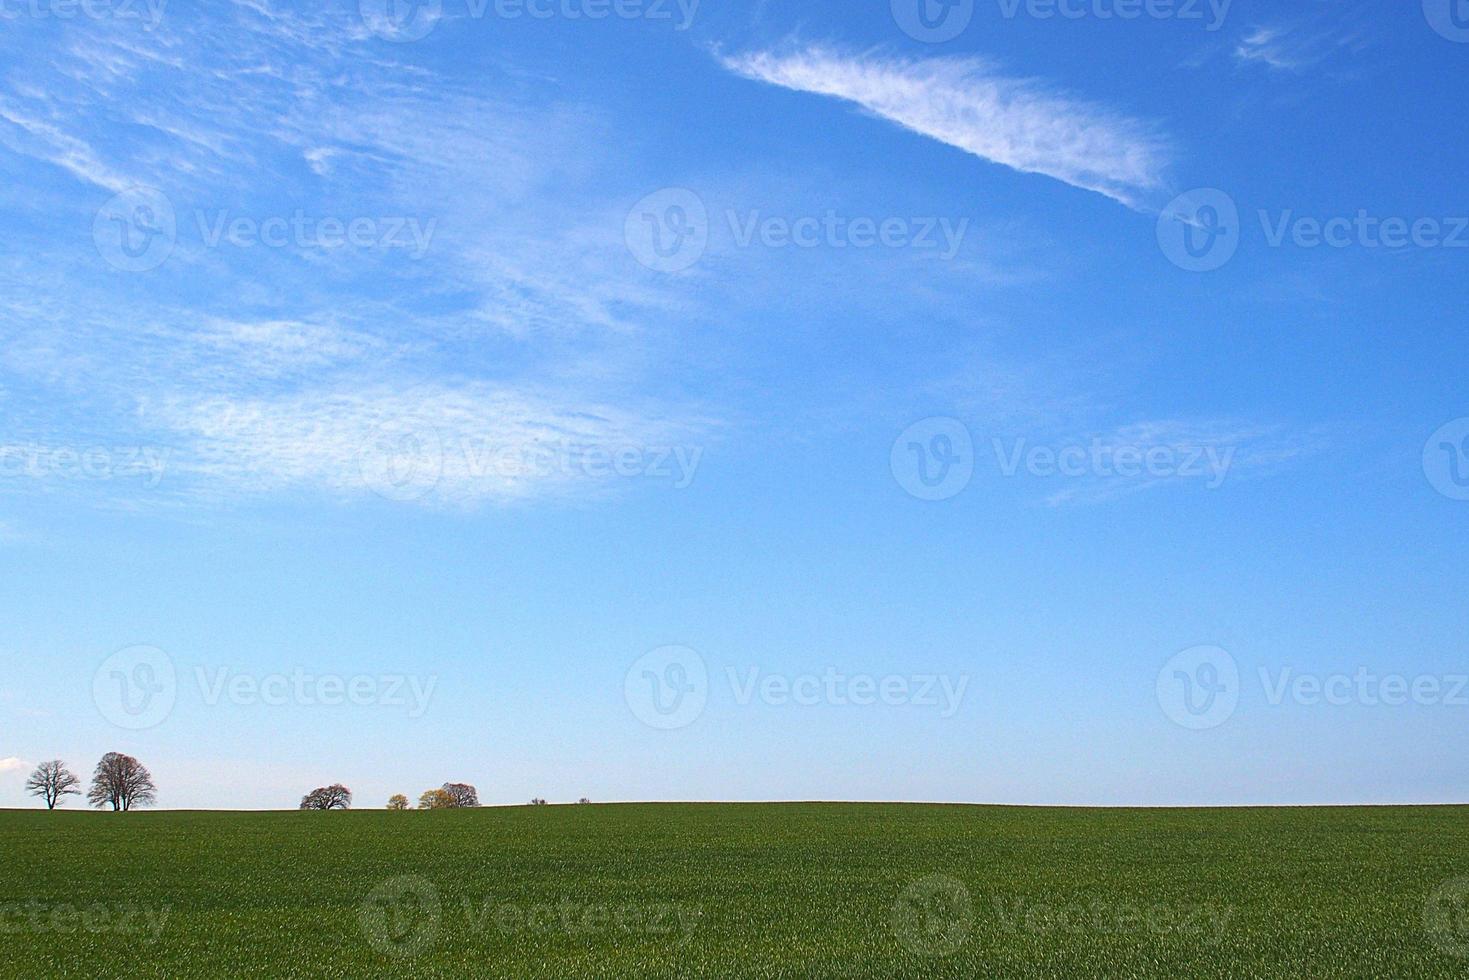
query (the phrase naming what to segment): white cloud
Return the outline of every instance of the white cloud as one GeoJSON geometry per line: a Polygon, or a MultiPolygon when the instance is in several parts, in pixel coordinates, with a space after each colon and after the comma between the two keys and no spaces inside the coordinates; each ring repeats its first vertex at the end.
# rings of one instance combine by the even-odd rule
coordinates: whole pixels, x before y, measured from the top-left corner
{"type": "Polygon", "coordinates": [[[1200,487],[1216,491],[1238,480],[1262,476],[1317,449],[1315,437],[1290,432],[1279,426],[1243,423],[1225,419],[1183,420],[1142,420],[1084,438],[1064,439],[1050,445],[1057,448],[1080,447],[1103,462],[1087,464],[1084,474],[1064,478],[1065,487],[1045,497],[1049,506],[1099,503],[1167,485],[1200,487]],[[1128,459],[1119,458],[1119,451],[1129,453],[1128,459]]]}
{"type": "Polygon", "coordinates": [[[213,319],[198,334],[199,342],[260,377],[272,377],[316,367],[334,366],[355,361],[382,345],[376,338],[334,324],[288,320],[267,320],[249,321],[213,319]]]}
{"type": "Polygon", "coordinates": [[[1343,50],[1359,50],[1366,45],[1366,36],[1351,18],[1337,19],[1304,26],[1271,25],[1255,27],[1238,42],[1233,54],[1238,62],[1261,64],[1278,71],[1301,72],[1324,61],[1336,52],[1343,50]]]}
{"type": "Polygon", "coordinates": [[[0,775],[7,774],[13,772],[22,772],[28,769],[31,764],[20,759],[19,757],[10,757],[0,758],[0,775]]]}
{"type": "Polygon", "coordinates": [[[990,161],[1022,172],[1043,174],[1083,189],[1095,191],[1136,207],[1139,194],[1160,187],[1170,155],[1167,142],[1147,124],[1093,104],[1049,91],[1035,82],[1002,76],[982,61],[967,59],[908,60],[894,57],[853,56],[815,47],[788,54],[762,52],[720,59],[727,68],[746,77],[790,89],[838,98],[854,103],[887,120],[990,161]]]}
{"type": "Polygon", "coordinates": [[[663,451],[666,476],[641,471],[632,475],[678,483],[676,451],[682,449],[685,461],[701,454],[699,428],[643,415],[635,410],[480,383],[453,386],[434,384],[404,389],[350,385],[265,398],[225,397],[176,399],[151,411],[149,421],[173,431],[175,450],[169,473],[195,483],[202,494],[266,493],[297,487],[341,498],[379,496],[434,507],[464,507],[610,490],[617,475],[608,460],[623,450],[639,452],[639,467],[650,468],[663,451]]]}
{"type": "MultiPolygon", "coordinates": [[[[97,275],[97,253],[87,235],[37,235],[56,259],[20,248],[0,269],[1,382],[23,377],[24,403],[6,406],[6,439],[50,446],[139,446],[167,461],[161,482],[57,480],[12,481],[0,491],[93,494],[122,505],[207,503],[294,489],[343,498],[370,494],[360,455],[380,441],[382,427],[426,424],[445,455],[426,504],[466,505],[604,492],[627,483],[590,475],[579,462],[510,473],[473,455],[490,446],[687,446],[703,428],[676,396],[656,353],[680,319],[682,287],[636,274],[621,233],[627,192],[610,179],[609,127],[599,116],[484,68],[483,84],[461,85],[409,65],[384,65],[385,48],[374,38],[359,46],[340,11],[297,15],[258,0],[237,0],[216,19],[167,19],[138,46],[121,30],[80,31],[67,45],[34,51],[7,34],[0,46],[21,49],[29,83],[0,97],[0,147],[55,161],[102,187],[135,180],[164,189],[178,211],[179,241],[170,260],[149,278],[97,275]],[[308,217],[436,221],[432,252],[416,262],[391,249],[339,249],[324,260],[300,249],[205,247],[199,219],[289,217],[305,200],[308,217]]],[[[89,216],[104,197],[95,188],[62,186],[47,213],[89,216]]]]}
{"type": "Polygon", "coordinates": [[[133,183],[102,162],[89,144],[42,119],[35,118],[0,100],[0,119],[10,126],[0,126],[0,141],[16,152],[47,161],[70,172],[79,179],[115,193],[125,191],[133,183]]]}

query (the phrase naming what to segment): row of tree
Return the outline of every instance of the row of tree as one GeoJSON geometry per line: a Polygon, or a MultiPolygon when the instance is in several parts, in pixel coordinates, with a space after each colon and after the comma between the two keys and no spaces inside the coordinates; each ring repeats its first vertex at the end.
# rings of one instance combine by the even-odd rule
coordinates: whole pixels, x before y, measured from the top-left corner
{"type": "MultiPolygon", "coordinates": [[[[477,791],[473,785],[462,783],[445,783],[439,788],[426,791],[419,797],[418,809],[442,809],[480,807],[477,791]]],[[[353,795],[350,789],[340,783],[325,787],[320,787],[303,796],[299,809],[304,810],[345,810],[351,807],[353,795]]],[[[409,810],[409,799],[402,794],[394,794],[386,805],[389,810],[409,810]]]]}
{"type": "MultiPolygon", "coordinates": [[[[97,763],[86,799],[91,805],[100,808],[110,806],[115,811],[124,811],[156,803],[157,789],[149,772],[135,757],[110,751],[97,763]]],[[[26,789],[30,795],[41,798],[48,809],[53,810],[69,796],[81,795],[81,780],[58,759],[38,765],[27,780],[26,789]]],[[[418,809],[425,810],[480,807],[477,788],[467,783],[445,783],[441,787],[425,791],[419,798],[418,809]]],[[[353,795],[350,789],[340,783],[312,790],[301,799],[300,810],[345,810],[351,807],[353,795]]],[[[402,794],[396,794],[388,800],[387,809],[400,811],[409,810],[409,799],[402,794]]],[[[548,805],[546,800],[538,798],[531,800],[531,805],[548,805]]],[[[583,797],[578,802],[585,805],[591,801],[583,797]]]]}
{"type": "MultiPolygon", "coordinates": [[[[89,804],[99,808],[110,806],[114,811],[124,811],[156,803],[157,789],[148,770],[135,758],[118,752],[108,752],[97,764],[86,797],[89,804]]],[[[81,794],[81,780],[58,759],[40,764],[27,779],[26,789],[29,794],[43,799],[47,808],[53,810],[69,796],[81,794]]]]}
{"type": "MultiPolygon", "coordinates": [[[[427,810],[480,807],[480,803],[476,789],[473,785],[462,783],[445,783],[440,788],[427,790],[420,796],[417,809],[427,810]]],[[[325,787],[320,787],[303,796],[299,809],[304,810],[345,810],[351,807],[353,795],[350,789],[340,783],[325,787]]],[[[389,799],[386,808],[392,811],[405,811],[411,809],[408,797],[402,794],[395,794],[389,799]]],[[[547,801],[541,798],[534,798],[530,805],[547,805],[547,801]]],[[[589,804],[590,800],[584,797],[579,800],[578,804],[589,804]]]]}

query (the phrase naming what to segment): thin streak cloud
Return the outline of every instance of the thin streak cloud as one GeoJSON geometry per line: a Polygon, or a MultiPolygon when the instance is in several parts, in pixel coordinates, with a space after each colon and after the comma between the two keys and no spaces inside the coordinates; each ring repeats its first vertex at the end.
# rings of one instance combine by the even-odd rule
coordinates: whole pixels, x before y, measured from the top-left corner
{"type": "Polygon", "coordinates": [[[720,58],[726,68],[745,77],[792,90],[833,97],[856,104],[886,120],[989,161],[1026,173],[1042,174],[1136,208],[1143,193],[1162,187],[1170,153],[1167,142],[1149,124],[1047,89],[1034,81],[1005,77],[981,60],[949,58],[920,60],[839,53],[825,48],[813,47],[787,54],[761,52],[720,58]]]}

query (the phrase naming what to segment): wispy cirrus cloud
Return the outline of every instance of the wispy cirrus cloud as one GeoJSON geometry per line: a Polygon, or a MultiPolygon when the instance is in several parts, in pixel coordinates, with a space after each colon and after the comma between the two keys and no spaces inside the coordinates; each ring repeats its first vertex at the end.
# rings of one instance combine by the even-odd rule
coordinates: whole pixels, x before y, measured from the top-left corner
{"type": "Polygon", "coordinates": [[[1076,187],[1101,193],[1129,206],[1137,206],[1142,195],[1162,186],[1171,155],[1168,142],[1150,124],[1050,89],[1035,81],[1005,76],[984,60],[961,58],[914,60],[891,56],[847,54],[819,46],[782,53],[769,51],[721,57],[722,65],[742,76],[789,89],[837,98],[855,104],[884,119],[974,155],[1021,172],[1046,175],[1076,187]]]}
{"type": "Polygon", "coordinates": [[[85,182],[115,193],[126,189],[131,182],[102,160],[90,144],[49,121],[31,114],[0,98],[0,143],[16,152],[47,161],[85,182]]]}
{"type": "Polygon", "coordinates": [[[237,0],[210,15],[173,17],[143,37],[85,22],[62,43],[42,48],[9,34],[0,45],[14,60],[0,104],[0,164],[22,176],[18,188],[51,198],[31,241],[0,264],[0,399],[10,392],[0,446],[20,451],[0,492],[83,494],[123,506],[218,505],[261,497],[370,499],[374,491],[424,504],[472,507],[550,496],[598,495],[630,486],[604,458],[611,452],[643,450],[642,465],[655,470],[663,448],[702,446],[705,412],[672,395],[651,352],[682,302],[670,283],[629,275],[619,193],[606,189],[600,116],[522,83],[510,68],[495,86],[460,84],[416,66],[384,62],[356,19],[237,0]],[[431,253],[414,262],[391,248],[241,248],[204,233],[234,219],[294,221],[299,208],[305,218],[410,218],[437,228],[431,253]],[[91,217],[111,192],[138,184],[159,189],[177,212],[177,241],[164,265],[144,276],[122,275],[102,262],[89,237],[91,217]],[[152,480],[62,478],[43,464],[89,448],[144,447],[167,466],[152,480]]]}
{"type": "Polygon", "coordinates": [[[172,461],[175,473],[199,497],[302,489],[338,498],[381,496],[431,507],[473,507],[529,499],[594,494],[612,489],[618,477],[689,485],[704,449],[695,441],[708,435],[686,421],[664,420],[625,405],[597,404],[570,394],[477,383],[430,383],[410,388],[339,385],[268,397],[228,396],[175,398],[150,410],[148,422],[169,433],[169,441],[180,449],[172,461]]]}
{"type": "Polygon", "coordinates": [[[1095,504],[1162,487],[1192,485],[1215,491],[1230,482],[1260,477],[1318,451],[1322,443],[1318,434],[1292,431],[1280,425],[1241,422],[1234,419],[1154,419],[1128,423],[1104,432],[1060,441],[1060,446],[1084,447],[1090,463],[1065,479],[1066,486],[1045,496],[1045,503],[1052,507],[1095,504]]]}
{"type": "Polygon", "coordinates": [[[1232,52],[1238,63],[1263,65],[1277,71],[1299,73],[1320,64],[1339,52],[1360,50],[1366,43],[1367,35],[1352,16],[1304,24],[1276,24],[1256,26],[1240,39],[1232,52]]]}

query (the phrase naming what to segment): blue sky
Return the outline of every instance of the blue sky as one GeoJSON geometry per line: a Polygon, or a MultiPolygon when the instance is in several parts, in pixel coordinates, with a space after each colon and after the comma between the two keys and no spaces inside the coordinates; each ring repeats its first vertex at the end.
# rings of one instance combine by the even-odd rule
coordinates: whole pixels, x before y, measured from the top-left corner
{"type": "Polygon", "coordinates": [[[0,550],[0,806],[25,805],[24,772],[55,756],[86,773],[103,751],[127,751],[151,766],[165,807],[290,807],[311,787],[342,780],[366,807],[454,779],[476,783],[483,799],[903,799],[1082,804],[1343,803],[1465,800],[1469,394],[1465,385],[1469,16],[1438,0],[1391,9],[1350,2],[757,2],[439,0],[421,4],[12,0],[0,6],[0,550]]]}

